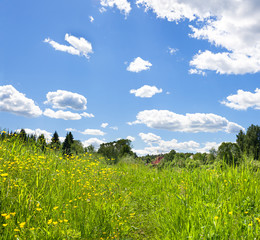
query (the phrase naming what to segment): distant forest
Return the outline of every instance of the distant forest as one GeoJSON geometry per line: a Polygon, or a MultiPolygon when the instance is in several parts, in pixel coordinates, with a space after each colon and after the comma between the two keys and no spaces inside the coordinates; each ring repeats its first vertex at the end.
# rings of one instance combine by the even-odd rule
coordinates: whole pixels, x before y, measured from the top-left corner
{"type": "Polygon", "coordinates": [[[216,149],[212,148],[208,153],[179,153],[172,149],[169,153],[157,155],[149,155],[138,157],[132,150],[131,141],[127,139],[122,139],[115,141],[101,144],[98,150],[95,150],[93,144],[85,148],[79,140],[75,140],[71,132],[68,132],[63,143],[59,139],[59,134],[55,131],[50,142],[47,142],[43,134],[37,137],[37,135],[27,134],[23,128],[18,132],[1,131],[0,138],[1,141],[15,141],[17,139],[27,145],[33,145],[41,151],[51,150],[56,151],[66,156],[83,154],[87,152],[95,154],[99,154],[105,158],[108,164],[114,164],[125,158],[130,159],[130,162],[142,162],[145,164],[157,165],[159,167],[168,167],[172,166],[193,168],[203,165],[207,165],[223,163],[230,165],[238,165],[245,157],[251,159],[256,165],[260,167],[259,161],[260,157],[260,126],[252,124],[247,130],[246,132],[240,131],[236,136],[236,143],[228,142],[224,142],[216,149]]]}

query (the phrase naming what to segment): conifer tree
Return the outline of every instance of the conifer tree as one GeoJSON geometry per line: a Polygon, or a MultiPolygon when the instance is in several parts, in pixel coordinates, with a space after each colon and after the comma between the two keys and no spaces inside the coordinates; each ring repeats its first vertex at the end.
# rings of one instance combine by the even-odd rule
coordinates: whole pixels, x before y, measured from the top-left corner
{"type": "Polygon", "coordinates": [[[55,131],[51,140],[50,146],[52,149],[59,150],[61,146],[61,141],[60,143],[59,137],[57,131],[55,131]]]}
{"type": "Polygon", "coordinates": [[[68,133],[67,133],[64,141],[62,145],[63,154],[65,154],[70,155],[71,153],[71,148],[74,141],[74,140],[73,136],[71,132],[70,132],[68,133]]]}

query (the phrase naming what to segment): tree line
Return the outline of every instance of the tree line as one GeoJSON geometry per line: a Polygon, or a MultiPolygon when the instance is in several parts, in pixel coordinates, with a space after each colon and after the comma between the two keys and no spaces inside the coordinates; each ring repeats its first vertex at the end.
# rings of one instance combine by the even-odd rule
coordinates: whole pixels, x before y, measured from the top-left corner
{"type": "MultiPolygon", "coordinates": [[[[178,153],[173,148],[169,153],[157,155],[147,155],[139,158],[132,150],[131,141],[127,139],[122,139],[115,141],[101,144],[97,152],[98,154],[102,155],[109,164],[116,163],[123,157],[128,156],[148,164],[154,161],[159,156],[163,156],[163,160],[161,165],[169,165],[183,167],[191,166],[192,167],[202,165],[212,164],[217,160],[224,161],[228,164],[239,164],[240,160],[245,156],[255,160],[260,160],[260,126],[251,124],[245,132],[241,130],[236,136],[236,143],[228,142],[224,142],[216,149],[212,148],[208,153],[178,153]]],[[[71,132],[68,132],[63,143],[61,143],[57,131],[54,132],[50,142],[48,142],[43,134],[37,137],[36,135],[30,134],[26,134],[25,130],[22,129],[18,132],[8,132],[2,131],[0,135],[1,140],[15,136],[24,143],[29,145],[29,144],[34,143],[40,150],[44,151],[48,148],[56,151],[60,151],[65,155],[69,155],[73,154],[75,155],[87,152],[95,153],[96,152],[93,144],[85,148],[79,140],[75,140],[71,132]]]]}

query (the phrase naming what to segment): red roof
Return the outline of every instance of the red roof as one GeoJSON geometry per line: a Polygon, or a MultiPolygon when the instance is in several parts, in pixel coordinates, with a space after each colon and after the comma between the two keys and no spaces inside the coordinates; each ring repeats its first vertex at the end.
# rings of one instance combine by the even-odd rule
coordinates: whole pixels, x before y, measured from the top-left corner
{"type": "Polygon", "coordinates": [[[152,165],[158,165],[160,162],[164,157],[162,156],[160,156],[156,158],[155,161],[151,162],[152,165]]]}

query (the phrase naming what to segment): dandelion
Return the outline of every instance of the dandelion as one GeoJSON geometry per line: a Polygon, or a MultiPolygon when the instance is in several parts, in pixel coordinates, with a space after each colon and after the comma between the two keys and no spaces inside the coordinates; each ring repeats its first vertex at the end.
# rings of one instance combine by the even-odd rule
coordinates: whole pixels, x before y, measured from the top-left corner
{"type": "Polygon", "coordinates": [[[21,229],[22,228],[25,226],[26,222],[23,222],[19,224],[21,229]]]}
{"type": "Polygon", "coordinates": [[[1,174],[1,177],[7,177],[8,175],[8,173],[5,173],[1,174]]]}
{"type": "Polygon", "coordinates": [[[52,219],[49,219],[47,223],[47,224],[51,224],[52,223],[52,219]]]}
{"type": "Polygon", "coordinates": [[[232,211],[227,214],[232,215],[232,211]]]}
{"type": "Polygon", "coordinates": [[[19,232],[20,230],[16,228],[17,229],[14,229],[15,232],[19,232]]]}
{"type": "Polygon", "coordinates": [[[57,225],[58,223],[56,220],[54,223],[53,221],[53,225],[57,225]]]}
{"type": "Polygon", "coordinates": [[[2,224],[3,227],[5,227],[9,224],[2,224]]]}
{"type": "Polygon", "coordinates": [[[217,219],[220,217],[216,216],[214,218],[215,220],[219,220],[217,219]]]}
{"type": "Polygon", "coordinates": [[[56,206],[52,209],[55,210],[59,208],[60,207],[56,206]]]}
{"type": "Polygon", "coordinates": [[[42,208],[36,208],[37,211],[42,211],[42,208]]]}

